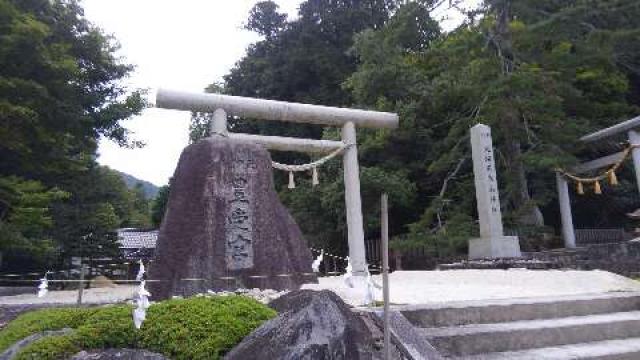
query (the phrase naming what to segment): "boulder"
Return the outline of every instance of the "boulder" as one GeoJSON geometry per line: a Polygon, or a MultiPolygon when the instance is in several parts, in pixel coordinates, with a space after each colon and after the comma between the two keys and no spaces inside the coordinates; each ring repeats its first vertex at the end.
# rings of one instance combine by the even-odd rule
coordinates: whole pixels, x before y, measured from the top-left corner
{"type": "Polygon", "coordinates": [[[265,323],[248,336],[225,356],[225,360],[279,359],[290,360],[323,360],[349,360],[381,359],[380,349],[363,319],[358,316],[335,294],[327,290],[320,291],[298,290],[287,294],[271,302],[270,306],[279,312],[279,316],[265,323]]]}
{"type": "Polygon", "coordinates": [[[165,357],[163,355],[139,349],[104,349],[106,350],[88,351],[82,351],[72,357],[71,360],[169,360],[165,357]]]}
{"type": "Polygon", "coordinates": [[[311,268],[312,259],[310,251],[299,228],[286,208],[282,205],[274,188],[271,159],[267,150],[260,145],[239,141],[217,135],[188,146],[182,153],[172,181],[172,186],[166,212],[159,232],[154,263],[150,266],[149,279],[159,281],[148,284],[154,301],[175,296],[187,296],[208,291],[233,290],[239,288],[254,288],[284,290],[298,289],[302,283],[318,282],[311,268]]]}

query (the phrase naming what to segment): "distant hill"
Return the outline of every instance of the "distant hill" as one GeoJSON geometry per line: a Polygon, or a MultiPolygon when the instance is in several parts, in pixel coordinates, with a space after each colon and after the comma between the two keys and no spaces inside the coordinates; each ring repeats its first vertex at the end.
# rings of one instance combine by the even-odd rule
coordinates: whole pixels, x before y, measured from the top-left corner
{"type": "Polygon", "coordinates": [[[136,185],[136,184],[141,183],[143,187],[144,194],[147,199],[154,199],[160,189],[155,185],[147,181],[139,179],[129,174],[118,171],[115,171],[120,174],[127,187],[132,190],[136,185]]]}

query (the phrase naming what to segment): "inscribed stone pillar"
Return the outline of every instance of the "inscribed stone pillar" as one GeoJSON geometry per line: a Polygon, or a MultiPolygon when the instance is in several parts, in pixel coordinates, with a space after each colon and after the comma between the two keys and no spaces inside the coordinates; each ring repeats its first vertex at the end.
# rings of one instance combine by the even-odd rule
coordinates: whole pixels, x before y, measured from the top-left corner
{"type": "Polygon", "coordinates": [[[297,289],[301,284],[317,281],[311,269],[312,257],[306,241],[294,220],[280,201],[274,188],[271,161],[268,151],[259,145],[216,135],[186,147],[182,153],[172,181],[169,201],[159,234],[154,262],[149,273],[151,292],[154,300],[162,299],[177,295],[189,295],[214,290],[242,288],[297,289]]]}
{"type": "Polygon", "coordinates": [[[493,258],[509,258],[521,256],[518,238],[513,236],[504,236],[499,196],[497,176],[490,128],[482,123],[471,128],[471,138],[473,165],[480,230],[480,238],[469,240],[469,259],[493,258]]]}

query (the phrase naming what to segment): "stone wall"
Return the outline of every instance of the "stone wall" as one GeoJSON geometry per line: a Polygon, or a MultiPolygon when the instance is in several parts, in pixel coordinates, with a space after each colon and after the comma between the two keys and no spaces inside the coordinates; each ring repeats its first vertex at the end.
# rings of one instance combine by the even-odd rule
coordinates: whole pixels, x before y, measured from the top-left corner
{"type": "Polygon", "coordinates": [[[640,242],[621,242],[619,243],[595,244],[573,249],[566,249],[522,254],[527,257],[538,260],[551,262],[562,268],[567,268],[587,270],[599,269],[609,271],[627,276],[636,276],[640,274],[640,242]]]}

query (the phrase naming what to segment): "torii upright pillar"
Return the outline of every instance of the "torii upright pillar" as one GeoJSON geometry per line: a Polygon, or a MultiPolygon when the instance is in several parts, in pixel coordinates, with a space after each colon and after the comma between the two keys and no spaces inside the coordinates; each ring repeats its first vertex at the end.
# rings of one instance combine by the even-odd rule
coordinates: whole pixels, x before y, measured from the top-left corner
{"type": "Polygon", "coordinates": [[[356,145],[356,133],[355,126],[352,122],[348,122],[343,125],[342,132],[342,140],[347,146],[343,155],[345,195],[346,214],[348,226],[348,240],[350,259],[353,269],[354,275],[365,275],[360,273],[367,268],[366,261],[366,254],[364,246],[364,236],[359,174],[358,154],[356,145]]]}
{"type": "MultiPolygon", "coordinates": [[[[640,147],[636,147],[631,150],[634,167],[637,183],[638,187],[640,191],[640,147]]],[[[635,130],[630,130],[628,133],[628,140],[631,145],[636,145],[640,146],[640,134],[635,130]]]]}
{"type": "Polygon", "coordinates": [[[568,185],[567,181],[560,173],[556,173],[556,178],[561,217],[562,232],[565,246],[565,248],[575,248],[576,246],[575,233],[573,221],[568,185]]]}

